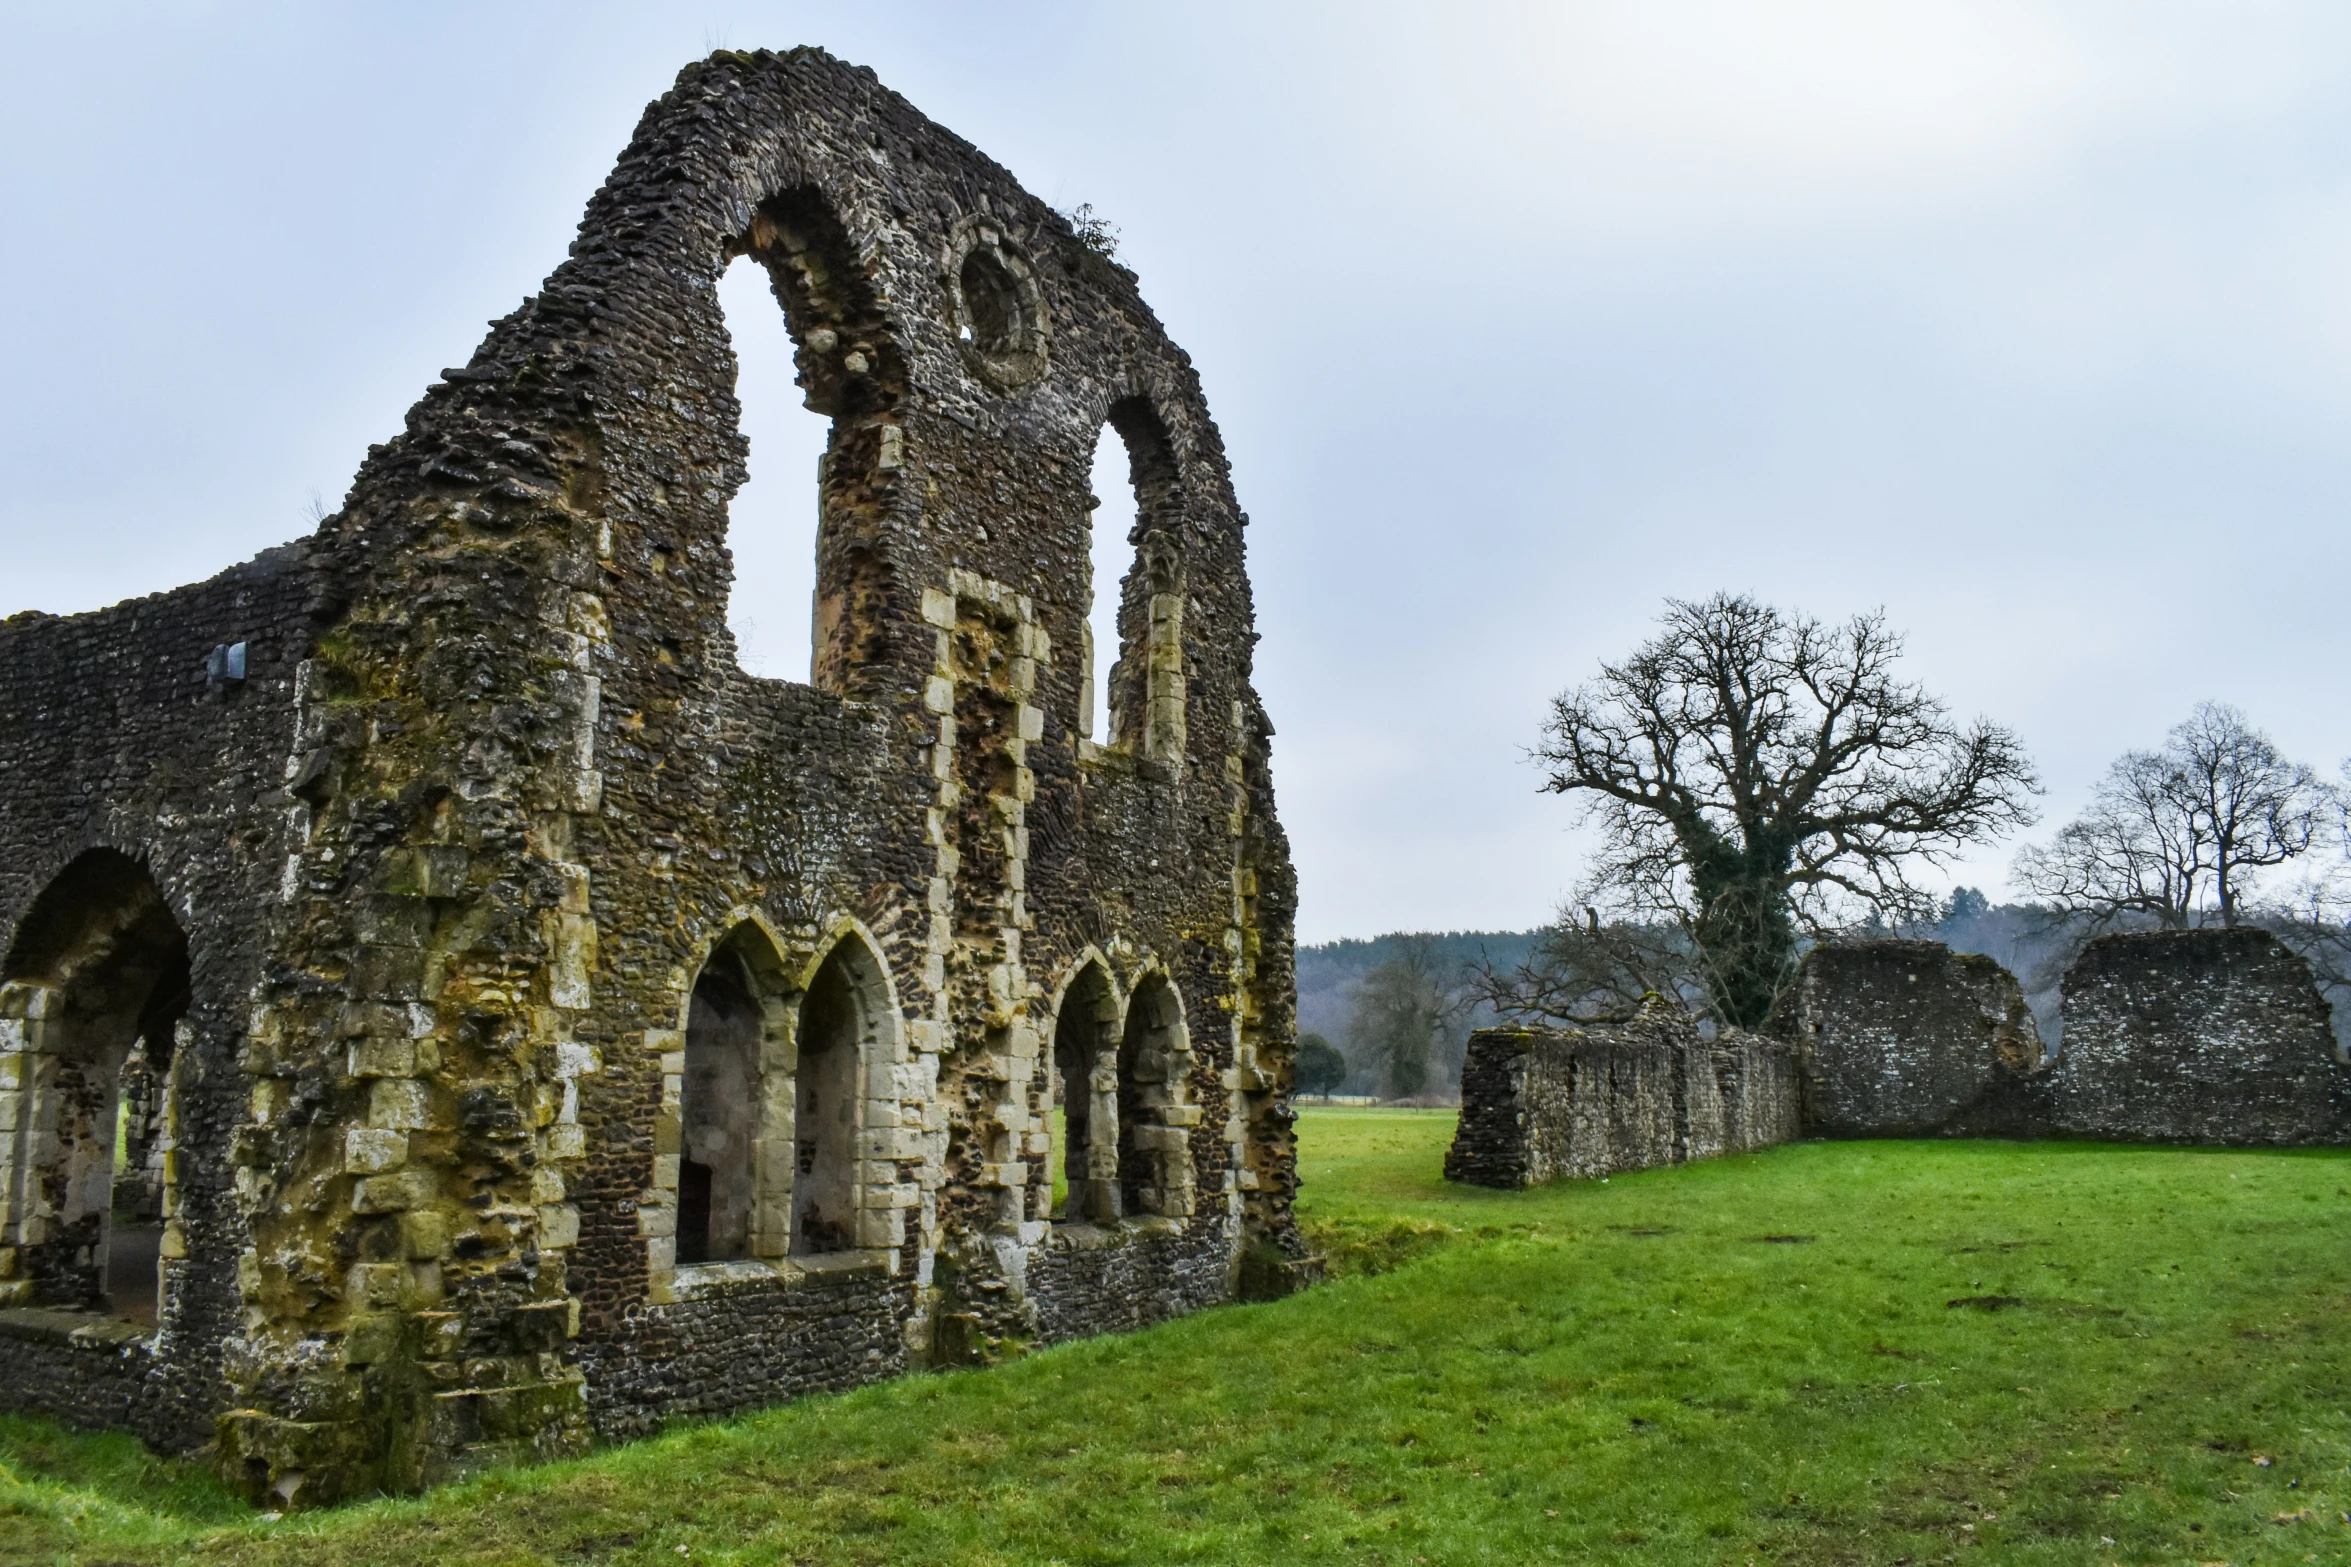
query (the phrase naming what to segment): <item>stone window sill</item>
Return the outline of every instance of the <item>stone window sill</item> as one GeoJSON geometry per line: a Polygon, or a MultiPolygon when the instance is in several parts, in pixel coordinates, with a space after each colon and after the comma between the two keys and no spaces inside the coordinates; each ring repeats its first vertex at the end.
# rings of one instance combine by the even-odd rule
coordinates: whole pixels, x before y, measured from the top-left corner
{"type": "Polygon", "coordinates": [[[1157,1215],[1136,1215],[1105,1224],[1091,1221],[1054,1221],[1047,1244],[1056,1249],[1079,1251],[1108,1250],[1155,1240],[1174,1238],[1182,1234],[1185,1225],[1179,1220],[1157,1215]]]}
{"type": "Polygon", "coordinates": [[[85,1349],[108,1349],[152,1339],[156,1330],[121,1319],[89,1312],[33,1307],[0,1308],[0,1337],[85,1349]]]}
{"type": "Polygon", "coordinates": [[[670,1277],[667,1299],[679,1301],[890,1276],[897,1255],[893,1250],[875,1248],[781,1258],[739,1259],[678,1265],[670,1277]]]}

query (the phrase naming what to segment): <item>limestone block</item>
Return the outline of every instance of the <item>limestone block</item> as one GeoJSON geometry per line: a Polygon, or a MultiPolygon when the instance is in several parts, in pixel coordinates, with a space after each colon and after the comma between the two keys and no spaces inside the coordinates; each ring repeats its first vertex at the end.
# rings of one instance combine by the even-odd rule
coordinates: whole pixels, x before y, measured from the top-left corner
{"type": "Polygon", "coordinates": [[[538,1239],[541,1247],[563,1249],[576,1245],[580,1234],[580,1214],[575,1204],[553,1203],[538,1206],[538,1239]]]}
{"type": "Polygon", "coordinates": [[[391,1213],[419,1207],[431,1202],[434,1194],[433,1174],[426,1170],[405,1170],[397,1173],[371,1176],[359,1182],[353,1196],[353,1211],[359,1213],[391,1213]]]}
{"type": "Polygon", "coordinates": [[[364,1127],[351,1127],[346,1130],[345,1168],[348,1173],[370,1175],[398,1168],[408,1160],[408,1135],[406,1131],[364,1127]]]}
{"type": "Polygon", "coordinates": [[[396,1263],[363,1263],[351,1266],[346,1272],[344,1297],[352,1307],[383,1306],[398,1304],[405,1270],[396,1263]]]}
{"type": "Polygon", "coordinates": [[[447,1247],[447,1225],[445,1216],[428,1208],[402,1212],[398,1221],[403,1251],[411,1260],[426,1260],[440,1257],[447,1247]]]}
{"type": "Polygon", "coordinates": [[[348,1053],[349,1075],[356,1078],[412,1078],[417,1072],[417,1048],[415,1040],[404,1033],[397,1035],[369,1035],[353,1040],[348,1053]]]}
{"type": "Polygon", "coordinates": [[[369,1105],[369,1126],[382,1129],[414,1130],[428,1125],[428,1093],[426,1083],[412,1079],[380,1078],[371,1083],[369,1105]]]}

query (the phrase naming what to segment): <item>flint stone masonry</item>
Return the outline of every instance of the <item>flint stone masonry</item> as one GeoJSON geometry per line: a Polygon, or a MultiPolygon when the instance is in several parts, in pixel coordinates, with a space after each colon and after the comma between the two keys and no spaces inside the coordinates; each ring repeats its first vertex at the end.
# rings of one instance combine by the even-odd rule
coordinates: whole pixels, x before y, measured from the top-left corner
{"type": "Polygon", "coordinates": [[[1773,1029],[1796,1044],[1803,1085],[1803,1121],[1807,1135],[1832,1137],[2018,1134],[2027,1118],[2021,1087],[2042,1069],[2042,1045],[2018,982],[1990,957],[1956,954],[1939,942],[1887,940],[1818,946],[1806,955],[1773,1029]]]}
{"type": "Polygon", "coordinates": [[[2305,960],[2262,929],[2242,928],[2107,935],[2089,943],[2066,976],[2061,1003],[2062,1057],[2037,1098],[2038,1121],[2051,1134],[2125,1141],[2284,1146],[2351,1143],[2351,1069],[2338,1060],[2330,1010],[2305,960]]]}
{"type": "Polygon", "coordinates": [[[1588,1178],[1752,1150],[1791,1140],[1798,1134],[1797,1082],[1788,1047],[1774,1040],[1728,1030],[1709,1042],[1686,1014],[1654,1003],[1628,1022],[1563,1029],[1486,1029],[1471,1035],[1464,1064],[1461,1121],[1445,1162],[1446,1179],[1508,1189],[1564,1177],[1588,1178]]]}
{"type": "Polygon", "coordinates": [[[79,616],[15,615],[0,631],[0,1306],[41,1314],[0,1334],[0,1397],[185,1449],[212,1441],[225,1475],[273,1507],[408,1487],[657,1425],[1289,1289],[1308,1274],[1292,1213],[1293,872],[1273,802],[1243,525],[1196,375],[1118,267],[995,164],[851,65],[804,51],[714,54],[650,107],[556,272],[418,403],[314,534],[205,583],[79,616]],[[727,515],[747,454],[716,278],[742,256],[770,272],[810,406],[833,421],[818,497],[814,680],[802,685],[744,676],[727,632],[727,515]],[[1086,738],[1091,456],[1106,423],[1127,445],[1138,510],[1109,661],[1107,739],[1086,738]],[[163,1224],[159,1327],[125,1337],[109,1315],[114,1107],[139,1101],[138,1146],[163,1224]],[[1084,1213],[1052,1212],[1050,1107],[1075,1091],[1091,1106],[1084,1213]],[[1084,1083],[1063,1082],[1052,1046],[1065,997],[1083,1014],[1084,1083]]]}
{"type": "Polygon", "coordinates": [[[1936,942],[1883,941],[1820,947],[1807,955],[1787,1007],[1774,1021],[1799,1047],[1806,1134],[1835,1137],[1973,1135],[2239,1145],[2318,1145],[2351,1142],[2351,1069],[2338,1060],[2330,1012],[2306,962],[2264,930],[2241,928],[2110,934],[2090,941],[2062,982],[2060,1054],[2046,1063],[2016,979],[1988,957],[1955,955],[1936,942]]]}

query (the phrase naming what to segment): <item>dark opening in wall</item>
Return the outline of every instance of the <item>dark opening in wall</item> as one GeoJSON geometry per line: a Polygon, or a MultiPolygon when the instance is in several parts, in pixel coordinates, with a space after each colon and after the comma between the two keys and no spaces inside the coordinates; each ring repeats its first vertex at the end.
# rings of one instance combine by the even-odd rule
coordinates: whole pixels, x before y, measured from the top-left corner
{"type": "Polygon", "coordinates": [[[1118,1053],[1118,1141],[1117,1174],[1124,1213],[1182,1216],[1190,1212],[1193,1181],[1187,1125],[1199,1112],[1183,1105],[1191,1049],[1175,989],[1163,973],[1152,973],[1139,982],[1130,1001],[1118,1053]]]}
{"type": "Polygon", "coordinates": [[[1063,1113],[1063,1144],[1059,1150],[1066,1193],[1051,1217],[1071,1221],[1107,1221],[1119,1217],[1116,1000],[1106,975],[1098,964],[1089,962],[1069,984],[1056,1019],[1053,1046],[1053,1082],[1063,1113]]]}
{"type": "Polygon", "coordinates": [[[797,1069],[791,1244],[793,1254],[820,1254],[849,1250],[857,1244],[855,1143],[859,1120],[859,1075],[872,975],[862,942],[843,940],[820,968],[802,1004],[797,1069]]]}
{"type": "Polygon", "coordinates": [[[676,1259],[680,1264],[735,1259],[749,1255],[755,1195],[753,1146],[759,1130],[761,1014],[738,955],[722,946],[706,965],[692,992],[685,1046],[685,1070],[681,1093],[676,1259]]]}
{"type": "Polygon", "coordinates": [[[965,313],[961,336],[984,354],[1002,354],[1018,347],[1022,328],[1021,300],[1017,282],[998,258],[985,249],[974,249],[965,256],[960,271],[965,313]]]}

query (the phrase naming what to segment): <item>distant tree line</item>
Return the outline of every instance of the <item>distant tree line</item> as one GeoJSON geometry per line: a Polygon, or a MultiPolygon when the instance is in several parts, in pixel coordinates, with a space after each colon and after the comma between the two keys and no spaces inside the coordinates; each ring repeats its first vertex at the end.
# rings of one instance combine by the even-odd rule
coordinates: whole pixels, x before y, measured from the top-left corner
{"type": "Polygon", "coordinates": [[[2080,817],[2017,855],[2011,877],[2023,899],[1999,906],[1971,887],[1937,898],[1923,883],[1961,850],[2032,825],[2039,781],[2016,735],[1986,719],[1956,722],[1941,701],[1896,672],[1903,641],[1874,613],[1834,627],[1727,593],[1701,602],[1669,601],[1658,636],[1555,700],[1536,752],[1549,791],[1573,797],[1602,840],[1584,882],[1553,924],[1498,959],[1458,938],[1396,937],[1351,991],[1343,1050],[1318,1037],[1318,1072],[1398,1099],[1454,1089],[1465,1033],[1483,1018],[1559,1023],[1622,1019],[1654,995],[1718,1024],[1760,1028],[1813,942],[1870,935],[1928,935],[1995,956],[2018,975],[2050,1033],[2059,979],[2086,942],[2102,930],[2260,924],[2309,958],[2337,1004],[2338,1033],[2351,1034],[2351,791],[2287,756],[2237,708],[2204,702],[2156,748],[2119,757],[2080,817]]]}

